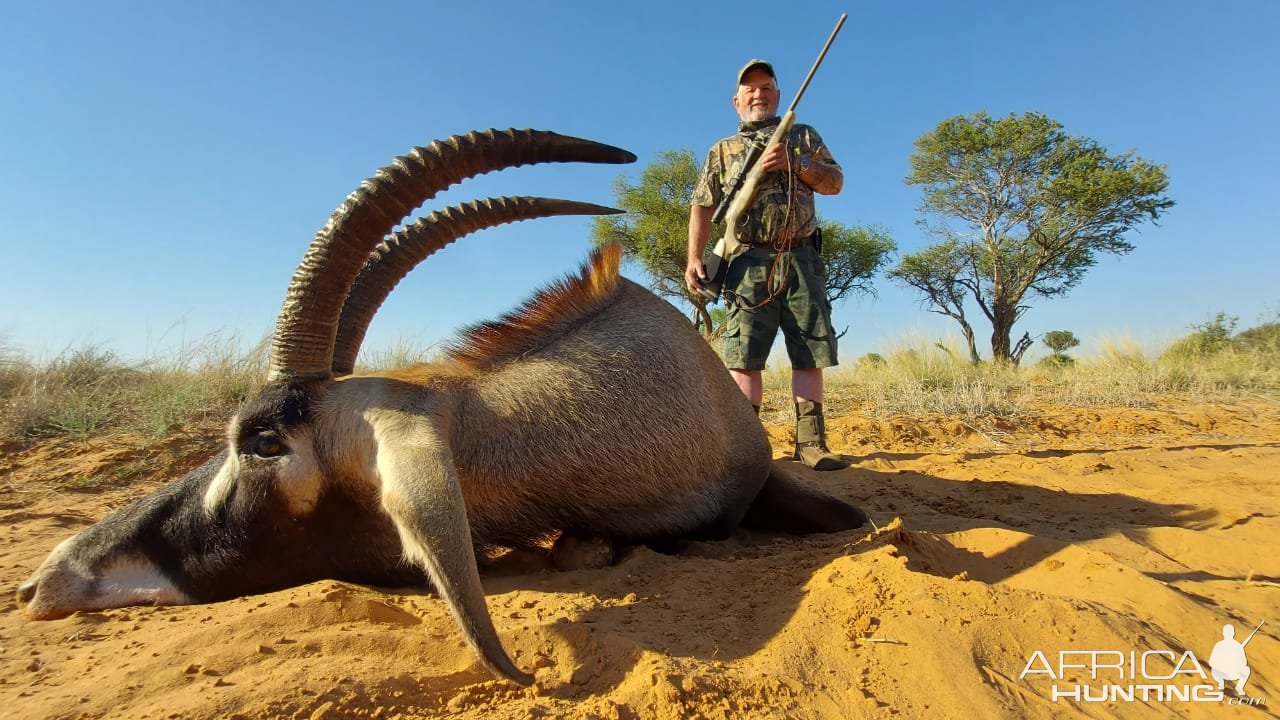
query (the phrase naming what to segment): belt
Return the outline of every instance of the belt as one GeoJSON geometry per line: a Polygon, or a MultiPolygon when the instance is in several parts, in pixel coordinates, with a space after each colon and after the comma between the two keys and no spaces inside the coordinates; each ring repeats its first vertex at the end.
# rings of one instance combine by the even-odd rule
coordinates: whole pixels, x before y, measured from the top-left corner
{"type": "MultiPolygon", "coordinates": [[[[800,239],[794,240],[791,244],[791,249],[814,246],[814,236],[810,235],[800,239]]],[[[771,243],[745,243],[752,248],[768,248],[773,249],[774,245],[771,243]]]]}

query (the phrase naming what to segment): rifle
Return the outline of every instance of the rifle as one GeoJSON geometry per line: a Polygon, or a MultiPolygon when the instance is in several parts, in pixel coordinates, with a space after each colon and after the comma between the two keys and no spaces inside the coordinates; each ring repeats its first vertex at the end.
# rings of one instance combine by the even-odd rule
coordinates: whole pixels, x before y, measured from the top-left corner
{"type": "Polygon", "coordinates": [[[847,14],[842,13],[821,51],[767,144],[763,146],[753,145],[739,171],[727,184],[724,197],[712,217],[713,223],[726,219],[726,232],[716,243],[711,255],[705,264],[706,276],[700,280],[699,293],[713,303],[719,298],[729,262],[746,248],[737,237],[736,230],[737,222],[755,200],[764,172],[758,161],[768,148],[784,142],[795,122],[795,110],[809,84],[846,19],[847,14]]]}
{"type": "Polygon", "coordinates": [[[1241,645],[1243,647],[1247,645],[1248,643],[1258,631],[1265,622],[1266,621],[1262,621],[1250,634],[1241,645]]]}

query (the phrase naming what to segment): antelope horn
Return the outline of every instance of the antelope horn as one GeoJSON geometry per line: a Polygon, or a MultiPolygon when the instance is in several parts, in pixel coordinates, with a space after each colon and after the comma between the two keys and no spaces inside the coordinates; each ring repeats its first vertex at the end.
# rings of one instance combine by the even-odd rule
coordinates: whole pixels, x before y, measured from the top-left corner
{"type": "Polygon", "coordinates": [[[547,131],[513,130],[474,132],[418,147],[382,168],[344,201],[319,231],[295,271],[275,326],[270,355],[269,380],[326,380],[331,378],[334,347],[340,312],[353,282],[376,245],[410,212],[442,190],[468,177],[507,167],[546,162],[629,163],[636,159],[633,153],[614,147],[547,131]]]}
{"type": "Polygon", "coordinates": [[[616,214],[624,211],[583,202],[535,197],[500,197],[468,202],[437,211],[394,233],[372,251],[352,286],[340,315],[333,356],[332,371],[335,377],[351,373],[370,322],[395,287],[411,270],[428,257],[456,240],[474,232],[506,223],[557,215],[585,215],[616,214]]]}

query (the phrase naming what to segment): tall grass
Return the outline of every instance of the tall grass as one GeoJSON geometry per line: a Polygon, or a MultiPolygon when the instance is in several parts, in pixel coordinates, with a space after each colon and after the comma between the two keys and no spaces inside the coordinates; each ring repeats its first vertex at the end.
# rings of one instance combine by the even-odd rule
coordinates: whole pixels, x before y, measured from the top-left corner
{"type": "Polygon", "coordinates": [[[132,431],[157,439],[189,425],[225,419],[253,392],[266,372],[265,343],[244,351],[236,340],[213,336],[168,355],[128,363],[112,352],[97,346],[69,349],[42,365],[9,348],[0,348],[0,439],[13,440],[63,435],[88,436],[110,431],[132,431]]]}
{"type": "MultiPolygon", "coordinates": [[[[1207,403],[1248,394],[1280,401],[1280,324],[1272,323],[1220,342],[1221,328],[1210,323],[1196,331],[1208,334],[1193,340],[1183,338],[1154,356],[1130,342],[1105,341],[1094,358],[1040,363],[1022,367],[985,363],[974,366],[963,348],[916,338],[897,342],[880,354],[869,354],[827,372],[826,399],[830,414],[853,410],[876,417],[937,414],[967,418],[1020,416],[1040,403],[1074,406],[1149,406],[1172,394],[1207,403]]],[[[9,441],[61,435],[87,436],[127,430],[158,439],[186,427],[222,423],[258,388],[266,373],[266,342],[247,348],[235,339],[213,336],[168,355],[131,363],[98,346],[70,349],[51,360],[37,364],[0,340],[0,440],[9,441]]],[[[765,372],[765,421],[782,421],[791,417],[790,374],[784,359],[765,372]]],[[[401,341],[382,351],[373,350],[361,361],[361,369],[380,370],[431,360],[436,352],[401,341]]]]}
{"type": "MultiPolygon", "coordinates": [[[[1153,358],[1132,343],[1104,343],[1097,357],[1067,362],[1045,362],[1024,367],[987,363],[973,365],[962,348],[906,339],[882,354],[871,354],[826,372],[826,406],[835,414],[856,406],[861,412],[882,418],[897,415],[941,414],[971,418],[1018,416],[1040,403],[1074,406],[1152,406],[1171,394],[1204,403],[1247,395],[1259,395],[1280,401],[1280,352],[1267,346],[1231,343],[1209,352],[1189,351],[1179,342],[1153,358]]],[[[765,371],[766,411],[790,413],[789,370],[784,366],[765,371]]]]}
{"type": "Polygon", "coordinates": [[[362,351],[356,367],[356,372],[379,372],[440,360],[441,351],[435,346],[423,348],[402,337],[397,339],[389,346],[383,349],[371,349],[362,351]]]}

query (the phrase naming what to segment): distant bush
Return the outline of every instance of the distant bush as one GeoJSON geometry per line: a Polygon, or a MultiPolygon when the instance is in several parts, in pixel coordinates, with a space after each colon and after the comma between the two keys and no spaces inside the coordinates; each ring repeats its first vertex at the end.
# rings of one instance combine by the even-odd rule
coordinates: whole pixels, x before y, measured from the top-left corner
{"type": "Polygon", "coordinates": [[[1247,351],[1269,353],[1280,353],[1280,322],[1272,321],[1240,332],[1231,340],[1237,348],[1247,351]]]}
{"type": "Polygon", "coordinates": [[[1203,358],[1230,350],[1233,346],[1231,338],[1239,319],[1220,311],[1214,318],[1204,323],[1192,326],[1193,332],[1171,344],[1161,358],[1175,361],[1190,358],[1203,358]]]}
{"type": "Polygon", "coordinates": [[[1038,367],[1048,369],[1060,369],[1070,367],[1075,365],[1075,358],[1065,354],[1055,353],[1041,359],[1037,364],[1038,367]]]}
{"type": "Polygon", "coordinates": [[[863,355],[856,361],[855,370],[868,370],[885,367],[888,363],[883,356],[878,353],[872,352],[863,355]]]}

